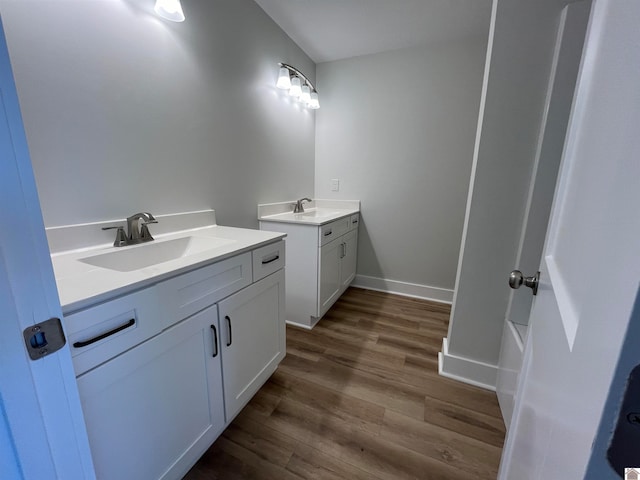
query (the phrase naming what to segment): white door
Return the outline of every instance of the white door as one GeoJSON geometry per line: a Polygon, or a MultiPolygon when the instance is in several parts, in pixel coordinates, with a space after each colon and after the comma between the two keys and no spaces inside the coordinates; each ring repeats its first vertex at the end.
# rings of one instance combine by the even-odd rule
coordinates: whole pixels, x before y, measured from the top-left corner
{"type": "Polygon", "coordinates": [[[57,352],[35,361],[29,360],[22,336],[22,330],[34,324],[62,315],[52,268],[40,209],[3,30],[0,24],[0,313],[0,477],[14,479],[84,479],[95,478],[91,457],[68,345],[57,352]]]}
{"type": "Polygon", "coordinates": [[[640,277],[638,193],[640,184],[640,88],[640,56],[637,51],[640,40],[640,3],[636,0],[596,0],[593,7],[552,213],[540,269],[540,286],[532,308],[524,360],[512,423],[505,445],[499,475],[499,479],[582,479],[584,474],[630,316],[640,277]]]}
{"type": "MultiPolygon", "coordinates": [[[[545,101],[543,120],[538,142],[536,156],[528,198],[523,229],[521,237],[515,266],[524,271],[535,271],[539,265],[543,247],[566,134],[585,37],[589,16],[591,2],[586,0],[567,5],[561,14],[549,84],[545,101]]],[[[511,294],[506,317],[511,322],[524,325],[528,324],[532,300],[532,295],[522,290],[514,290],[511,294]]]]}
{"type": "MultiPolygon", "coordinates": [[[[551,70],[544,107],[544,111],[537,149],[518,252],[514,266],[526,272],[534,272],[538,270],[544,244],[558,172],[578,74],[589,16],[591,1],[581,1],[566,6],[561,13],[551,70]]],[[[533,296],[523,288],[511,292],[505,322],[496,383],[496,390],[506,427],[510,428],[515,393],[523,356],[523,347],[533,296]]]]}

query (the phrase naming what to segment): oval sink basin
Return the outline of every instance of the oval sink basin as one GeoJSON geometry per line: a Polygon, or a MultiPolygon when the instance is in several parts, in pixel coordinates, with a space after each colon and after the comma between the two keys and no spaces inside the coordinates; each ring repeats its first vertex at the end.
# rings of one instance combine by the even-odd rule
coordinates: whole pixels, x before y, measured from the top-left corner
{"type": "Polygon", "coordinates": [[[78,259],[84,263],[99,267],[122,272],[128,272],[204,252],[234,243],[235,240],[217,238],[189,236],[165,241],[155,241],[139,245],[127,247],[105,253],[78,259]]]}

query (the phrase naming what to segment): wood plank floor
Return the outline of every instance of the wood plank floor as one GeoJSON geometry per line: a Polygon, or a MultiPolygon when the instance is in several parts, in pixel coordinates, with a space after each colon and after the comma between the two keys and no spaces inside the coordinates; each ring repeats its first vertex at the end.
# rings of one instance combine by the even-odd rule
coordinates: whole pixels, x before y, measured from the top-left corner
{"type": "Polygon", "coordinates": [[[184,480],[237,479],[307,479],[338,480],[458,479],[467,478],[495,480],[497,473],[505,431],[495,394],[441,377],[437,372],[437,354],[447,330],[450,306],[354,288],[350,288],[312,331],[287,327],[287,355],[276,372],[186,476],[184,480]]]}

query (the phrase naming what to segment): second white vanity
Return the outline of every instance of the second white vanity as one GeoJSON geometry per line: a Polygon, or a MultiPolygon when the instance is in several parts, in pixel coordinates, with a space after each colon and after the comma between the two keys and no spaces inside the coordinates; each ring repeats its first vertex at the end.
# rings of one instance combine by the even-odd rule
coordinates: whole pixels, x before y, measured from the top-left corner
{"type": "Polygon", "coordinates": [[[288,323],[311,329],[329,309],[348,287],[356,276],[357,256],[358,228],[360,221],[360,201],[312,200],[304,205],[304,211],[294,213],[296,202],[258,205],[258,217],[261,230],[276,231],[286,233],[286,246],[288,255],[286,289],[286,319],[288,323]]]}
{"type": "MultiPolygon", "coordinates": [[[[285,255],[283,234],[217,226],[214,211],[186,215],[196,219],[196,227],[156,237],[152,243],[118,248],[108,245],[52,254],[52,259],[64,314],[64,325],[71,352],[96,473],[100,479],[176,480],[181,479],[271,375],[285,355],[284,276],[285,255]]],[[[157,230],[173,223],[182,227],[195,225],[177,216],[159,216],[157,230]]],[[[71,238],[82,236],[82,228],[98,233],[100,225],[69,227],[71,238]]],[[[55,245],[64,232],[48,231],[50,245],[55,245]]]]}

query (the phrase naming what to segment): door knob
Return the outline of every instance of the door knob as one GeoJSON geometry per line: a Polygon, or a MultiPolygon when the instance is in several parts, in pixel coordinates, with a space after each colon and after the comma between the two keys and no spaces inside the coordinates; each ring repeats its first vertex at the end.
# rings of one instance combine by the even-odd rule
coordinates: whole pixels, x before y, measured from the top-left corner
{"type": "Polygon", "coordinates": [[[517,289],[523,284],[533,290],[533,295],[537,294],[539,279],[540,272],[537,272],[535,276],[527,277],[524,276],[521,271],[517,270],[513,270],[509,276],[509,286],[513,289],[517,289]]]}

